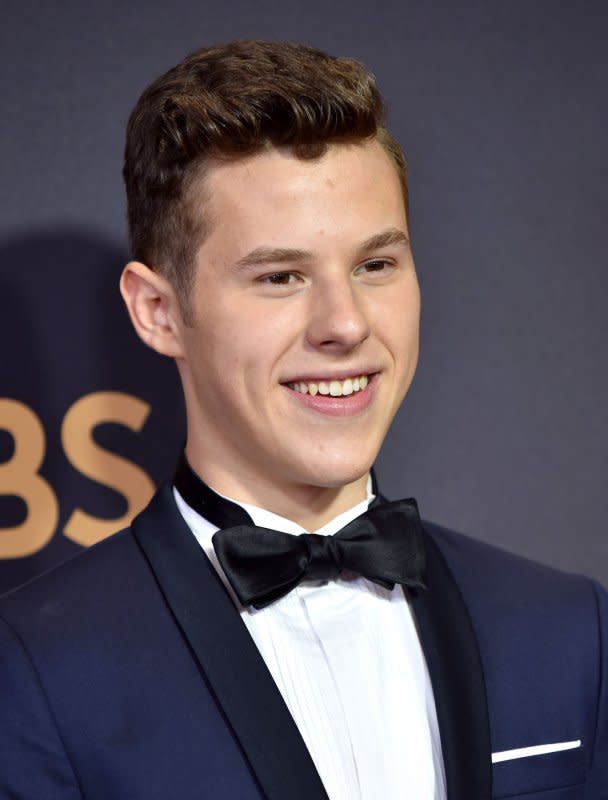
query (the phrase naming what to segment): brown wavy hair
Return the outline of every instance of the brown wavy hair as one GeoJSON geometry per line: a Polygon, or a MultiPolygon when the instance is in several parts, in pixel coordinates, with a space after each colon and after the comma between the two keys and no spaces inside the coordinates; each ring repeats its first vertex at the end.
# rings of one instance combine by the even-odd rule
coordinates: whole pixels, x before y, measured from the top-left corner
{"type": "Polygon", "coordinates": [[[350,59],[333,57],[303,44],[256,41],[240,41],[199,49],[150,85],[139,99],[128,121],[123,174],[127,190],[129,231],[133,258],[146,264],[171,280],[186,316],[189,308],[188,296],[193,282],[195,255],[206,234],[207,224],[204,212],[204,172],[212,160],[247,156],[269,147],[287,147],[301,159],[318,159],[332,143],[355,143],[376,137],[395,163],[403,189],[407,212],[408,200],[405,158],[399,145],[384,126],[384,104],[373,76],[362,63],[350,59]]]}

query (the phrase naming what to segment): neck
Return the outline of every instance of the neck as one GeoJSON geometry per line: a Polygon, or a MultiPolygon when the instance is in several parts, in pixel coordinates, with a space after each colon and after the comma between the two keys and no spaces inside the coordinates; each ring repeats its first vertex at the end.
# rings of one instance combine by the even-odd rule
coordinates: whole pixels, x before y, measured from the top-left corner
{"type": "Polygon", "coordinates": [[[343,486],[331,487],[282,482],[271,482],[258,475],[236,475],[232,472],[228,472],[218,464],[213,464],[206,458],[201,458],[186,445],[186,458],[192,469],[204,482],[216,492],[238,502],[250,504],[282,516],[295,522],[307,531],[314,531],[366,498],[367,473],[356,480],[343,486]]]}

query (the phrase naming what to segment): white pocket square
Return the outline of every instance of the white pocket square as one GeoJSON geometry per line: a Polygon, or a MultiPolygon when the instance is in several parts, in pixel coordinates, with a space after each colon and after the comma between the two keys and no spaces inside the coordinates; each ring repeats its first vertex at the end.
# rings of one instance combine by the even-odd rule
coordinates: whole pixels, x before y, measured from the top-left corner
{"type": "Polygon", "coordinates": [[[580,739],[575,741],[552,743],[514,749],[492,753],[492,763],[497,763],[509,760],[517,759],[573,749],[581,747],[582,743],[580,739]]]}

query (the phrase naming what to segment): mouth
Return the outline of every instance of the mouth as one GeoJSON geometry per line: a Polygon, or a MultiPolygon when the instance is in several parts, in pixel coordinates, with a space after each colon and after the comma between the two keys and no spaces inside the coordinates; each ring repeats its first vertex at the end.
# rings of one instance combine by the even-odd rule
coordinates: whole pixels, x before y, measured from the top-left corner
{"type": "Polygon", "coordinates": [[[313,397],[318,394],[322,396],[341,397],[349,396],[365,390],[369,384],[370,374],[361,374],[352,377],[348,377],[344,379],[335,378],[331,379],[318,379],[307,381],[290,382],[285,385],[293,391],[297,392],[304,395],[308,394],[313,397]]]}
{"type": "Polygon", "coordinates": [[[371,403],[377,386],[379,376],[378,372],[356,374],[355,375],[318,378],[312,378],[284,383],[283,386],[288,390],[290,395],[300,406],[308,410],[332,417],[349,417],[358,415],[367,409],[371,403]]]}

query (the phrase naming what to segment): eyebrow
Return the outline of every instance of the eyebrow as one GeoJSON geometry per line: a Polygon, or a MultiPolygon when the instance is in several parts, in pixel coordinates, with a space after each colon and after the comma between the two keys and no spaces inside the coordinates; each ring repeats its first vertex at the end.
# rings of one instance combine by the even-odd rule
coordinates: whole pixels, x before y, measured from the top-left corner
{"type": "MultiPolygon", "coordinates": [[[[271,263],[287,264],[292,263],[300,263],[314,258],[314,254],[310,251],[300,249],[279,247],[275,248],[262,246],[255,249],[238,260],[234,265],[235,269],[239,270],[271,263]]],[[[409,240],[405,232],[394,226],[370,237],[359,245],[358,252],[360,256],[385,247],[402,244],[409,245],[409,240]]]]}
{"type": "Polygon", "coordinates": [[[382,232],[374,235],[363,242],[359,249],[362,254],[389,246],[401,244],[409,245],[409,240],[404,231],[397,228],[390,228],[382,232]]]}

